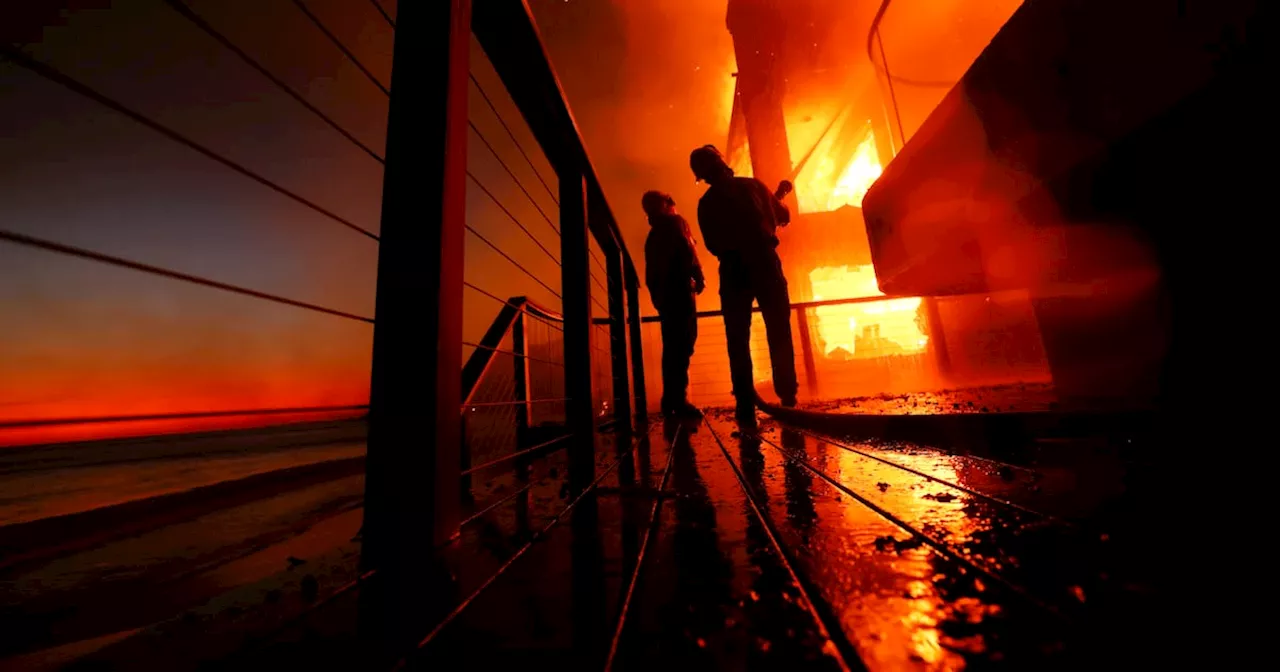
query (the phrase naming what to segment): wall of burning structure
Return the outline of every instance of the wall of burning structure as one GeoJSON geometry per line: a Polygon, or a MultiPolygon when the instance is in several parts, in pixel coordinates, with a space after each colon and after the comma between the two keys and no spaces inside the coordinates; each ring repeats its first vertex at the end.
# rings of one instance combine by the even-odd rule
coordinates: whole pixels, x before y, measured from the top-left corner
{"type": "Polygon", "coordinates": [[[1245,267],[1233,223],[1248,221],[1261,191],[1253,185],[1255,151],[1247,140],[1262,123],[1256,118],[1260,59],[1252,38],[1260,16],[1257,3],[1083,3],[1049,0],[1024,5],[991,42],[990,47],[923,122],[917,136],[867,197],[867,205],[882,285],[892,291],[952,293],[1018,288],[1030,293],[1060,395],[1127,406],[1180,403],[1199,410],[1202,383],[1230,367],[1192,356],[1205,330],[1197,317],[1205,304],[1225,312],[1225,301],[1242,301],[1237,289],[1260,285],[1223,279],[1245,267]],[[1222,301],[1197,298],[1197,287],[1232,287],[1231,296],[1222,301]],[[951,249],[962,243],[977,251],[958,264],[951,249]],[[1229,252],[1214,252],[1220,241],[1230,241],[1229,252]]]}
{"type": "MultiPolygon", "coordinates": [[[[755,175],[771,187],[788,178],[796,187],[788,202],[794,214],[793,224],[780,232],[780,251],[795,304],[861,299],[858,303],[799,307],[792,316],[802,391],[820,398],[903,392],[1012,380],[1041,381],[1048,376],[1038,329],[1025,295],[1015,293],[936,302],[929,297],[902,296],[873,300],[881,295],[861,208],[863,198],[894,155],[948,90],[932,81],[957,80],[1020,1],[1002,0],[976,8],[958,0],[923,3],[903,0],[899,8],[880,17],[883,35],[879,63],[868,56],[867,36],[880,11],[875,3],[840,3],[821,0],[729,0],[726,24],[733,39],[738,71],[726,82],[724,95],[733,102],[725,154],[738,175],[755,175]],[[912,90],[891,106],[886,86],[885,58],[919,74],[894,86],[912,90]]],[[[722,321],[711,316],[702,320],[694,368],[693,400],[703,403],[729,402],[722,321]]],[[[758,383],[772,379],[761,323],[754,326],[752,347],[758,383]]],[[[645,340],[649,355],[656,365],[659,346],[654,324],[654,338],[645,340]]]]}

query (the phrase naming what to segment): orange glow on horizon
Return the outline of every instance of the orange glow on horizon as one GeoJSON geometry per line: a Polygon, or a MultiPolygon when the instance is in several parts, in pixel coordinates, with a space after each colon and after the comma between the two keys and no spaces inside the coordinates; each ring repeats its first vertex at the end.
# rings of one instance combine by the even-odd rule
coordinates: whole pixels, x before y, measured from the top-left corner
{"type": "MultiPolygon", "coordinates": [[[[253,338],[233,339],[205,321],[160,323],[152,332],[140,331],[134,321],[124,323],[124,337],[77,338],[53,334],[43,325],[13,336],[12,349],[0,362],[7,371],[0,389],[0,447],[164,434],[238,429],[358,416],[362,411],[251,414],[99,422],[92,419],[140,417],[256,410],[352,407],[368,404],[371,331],[367,327],[306,319],[302,324],[281,326],[257,321],[253,338]],[[77,419],[63,424],[26,424],[66,419],[77,419]]],[[[94,324],[76,310],[57,304],[73,320],[94,324]]]]}
{"type": "Polygon", "coordinates": [[[0,448],[46,444],[144,437],[214,431],[262,428],[306,422],[349,420],[363,417],[367,411],[359,410],[302,413],[224,416],[109,422],[88,422],[59,425],[0,428],[0,448]]]}

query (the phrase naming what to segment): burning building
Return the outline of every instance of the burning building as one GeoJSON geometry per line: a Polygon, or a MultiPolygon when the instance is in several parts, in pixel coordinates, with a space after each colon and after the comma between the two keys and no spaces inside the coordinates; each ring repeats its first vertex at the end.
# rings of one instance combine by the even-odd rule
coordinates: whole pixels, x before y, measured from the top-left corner
{"type": "MultiPolygon", "coordinates": [[[[725,92],[733,98],[725,155],[737,174],[756,176],[772,187],[785,179],[796,185],[787,202],[796,217],[780,235],[780,250],[797,312],[797,335],[811,393],[819,393],[819,380],[838,381],[836,390],[822,384],[821,395],[906,391],[953,384],[966,362],[952,362],[953,354],[965,358],[965,344],[988,370],[995,343],[973,338],[978,312],[989,322],[1022,323],[1012,331],[1031,343],[1040,339],[1025,300],[1015,297],[953,299],[945,306],[927,296],[895,296],[882,300],[861,207],[865,195],[912,132],[902,124],[929,112],[903,115],[887,91],[887,52],[881,48],[877,64],[868,35],[880,29],[890,2],[860,4],[822,0],[728,0],[727,27],[732,34],[737,68],[725,92]],[[949,346],[948,331],[957,332],[949,346]]],[[[991,16],[977,22],[953,0],[939,0],[913,25],[900,24],[892,58],[946,60],[945,76],[957,79],[1020,1],[1002,0],[983,10],[991,16]],[[965,49],[949,43],[940,55],[934,35],[960,33],[965,49]]],[[[1048,373],[1036,346],[1005,348],[1005,352],[1033,351],[1010,373],[1015,379],[1042,378],[1048,373]]],[[[947,89],[934,82],[908,80],[906,86],[920,89],[905,98],[913,108],[935,106],[947,89]]],[[[767,362],[756,362],[757,379],[769,378],[767,362]]]]}

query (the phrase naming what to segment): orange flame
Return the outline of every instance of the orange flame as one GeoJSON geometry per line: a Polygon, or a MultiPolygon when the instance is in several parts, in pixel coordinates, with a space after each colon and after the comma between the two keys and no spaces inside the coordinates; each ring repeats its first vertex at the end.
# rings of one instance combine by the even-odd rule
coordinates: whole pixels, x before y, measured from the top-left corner
{"type": "MultiPolygon", "coordinates": [[[[824,355],[838,359],[869,358],[922,352],[927,346],[928,340],[917,317],[922,300],[914,297],[846,305],[824,306],[813,309],[824,355]]],[[[869,265],[815,268],[809,275],[816,301],[841,298],[853,298],[882,295],[877,286],[873,268],[869,265]]]]}
{"type": "Polygon", "coordinates": [[[880,176],[883,170],[877,154],[873,131],[868,133],[866,139],[859,145],[851,162],[837,181],[826,209],[832,210],[847,204],[856,207],[861,207],[862,201],[869,189],[880,176]]]}

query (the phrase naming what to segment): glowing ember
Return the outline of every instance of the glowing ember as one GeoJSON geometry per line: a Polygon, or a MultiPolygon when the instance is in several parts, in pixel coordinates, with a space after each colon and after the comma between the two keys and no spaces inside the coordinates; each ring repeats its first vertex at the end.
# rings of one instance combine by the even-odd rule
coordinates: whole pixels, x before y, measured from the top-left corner
{"type": "MultiPolygon", "coordinates": [[[[814,309],[818,335],[824,355],[836,359],[868,358],[917,353],[926,349],[928,339],[924,332],[920,298],[899,298],[856,304],[818,307],[814,309]]],[[[872,265],[859,266],[821,267],[810,272],[814,301],[883,295],[878,289],[872,265]]]]}

